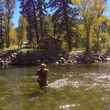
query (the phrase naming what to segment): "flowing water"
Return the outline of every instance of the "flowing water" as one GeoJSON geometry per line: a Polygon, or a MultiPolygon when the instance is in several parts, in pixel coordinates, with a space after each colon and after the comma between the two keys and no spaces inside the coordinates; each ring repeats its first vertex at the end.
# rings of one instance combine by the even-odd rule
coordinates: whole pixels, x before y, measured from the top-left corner
{"type": "Polygon", "coordinates": [[[0,110],[110,110],[110,64],[105,64],[101,65],[96,64],[92,65],[65,65],[57,66],[53,65],[49,66],[49,71],[48,80],[49,86],[43,90],[41,90],[36,82],[36,78],[35,75],[36,71],[36,67],[10,67],[7,69],[0,69],[0,110]]]}

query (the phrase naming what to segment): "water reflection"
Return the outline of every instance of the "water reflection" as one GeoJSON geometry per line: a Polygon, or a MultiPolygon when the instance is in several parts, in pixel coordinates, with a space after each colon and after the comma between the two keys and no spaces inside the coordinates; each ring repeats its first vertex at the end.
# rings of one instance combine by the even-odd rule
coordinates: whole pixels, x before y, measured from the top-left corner
{"type": "Polygon", "coordinates": [[[72,110],[69,108],[72,108],[80,106],[80,104],[69,104],[60,106],[59,105],[59,109],[64,110],[72,110]]]}

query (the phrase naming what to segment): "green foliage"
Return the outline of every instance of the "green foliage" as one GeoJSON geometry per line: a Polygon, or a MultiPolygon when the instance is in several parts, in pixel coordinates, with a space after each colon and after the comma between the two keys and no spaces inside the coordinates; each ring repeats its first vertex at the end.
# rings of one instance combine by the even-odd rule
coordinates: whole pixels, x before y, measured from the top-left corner
{"type": "Polygon", "coordinates": [[[58,1],[51,1],[47,2],[43,1],[40,2],[39,0],[37,2],[33,1],[27,1],[31,4],[26,5],[28,8],[28,10],[24,10],[26,9],[23,5],[22,3],[26,3],[22,0],[19,1],[21,1],[22,13],[23,14],[20,18],[19,23],[19,25],[15,31],[14,26],[11,25],[10,20],[14,10],[15,5],[14,4],[15,2],[5,0],[7,8],[8,8],[7,14],[5,17],[6,33],[5,39],[1,43],[2,48],[6,45],[18,45],[19,49],[24,41],[29,42],[31,48],[32,47],[38,47],[41,40],[44,40],[49,38],[53,38],[58,39],[62,41],[62,47],[63,49],[71,51],[73,47],[74,48],[85,48],[85,51],[96,51],[96,52],[100,51],[100,52],[104,49],[110,47],[110,42],[109,38],[110,32],[110,21],[107,17],[103,16],[103,13],[106,6],[105,1],[106,0],[92,0],[94,1],[88,0],[72,0],[62,1],[63,5],[59,4],[61,5],[56,6],[54,2],[61,2],[60,0],[58,1]],[[69,16],[73,14],[75,14],[78,9],[80,9],[79,14],[80,19],[76,19],[75,16],[69,16]],[[48,5],[52,5],[50,9],[53,9],[53,13],[48,13],[50,12],[46,11],[48,5]],[[72,8],[70,5],[71,3],[72,7],[75,3],[76,4],[76,8],[72,8]],[[39,3],[40,5],[37,4],[35,7],[35,3],[39,3]],[[24,17],[23,15],[28,15],[24,17]],[[106,25],[105,26],[105,27],[102,26],[106,25]],[[11,3],[10,5],[8,4],[11,3]],[[28,17],[31,16],[30,18],[28,17]]]}

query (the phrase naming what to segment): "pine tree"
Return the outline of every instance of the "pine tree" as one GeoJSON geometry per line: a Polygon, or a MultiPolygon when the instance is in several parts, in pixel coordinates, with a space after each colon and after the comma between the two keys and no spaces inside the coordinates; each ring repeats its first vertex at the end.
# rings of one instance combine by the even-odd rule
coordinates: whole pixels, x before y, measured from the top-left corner
{"type": "MultiPolygon", "coordinates": [[[[29,27],[28,28],[30,32],[29,35],[32,35],[34,32],[35,34],[35,36],[37,40],[37,44],[39,41],[40,40],[44,38],[44,24],[45,20],[44,18],[46,14],[45,0],[20,0],[21,2],[22,14],[27,17],[28,23],[29,23],[29,27]]],[[[32,40],[34,38],[30,39],[32,40]]],[[[31,37],[33,36],[29,36],[31,37]]]]}
{"type": "Polygon", "coordinates": [[[53,11],[52,16],[53,14],[52,21],[54,25],[54,36],[58,36],[56,35],[60,33],[64,34],[64,39],[66,39],[68,46],[68,50],[71,51],[72,49],[72,40],[74,35],[72,31],[72,27],[74,26],[76,16],[79,14],[79,8],[73,4],[71,0],[50,0],[49,4],[49,8],[52,10],[53,8],[54,12],[53,11]]]}

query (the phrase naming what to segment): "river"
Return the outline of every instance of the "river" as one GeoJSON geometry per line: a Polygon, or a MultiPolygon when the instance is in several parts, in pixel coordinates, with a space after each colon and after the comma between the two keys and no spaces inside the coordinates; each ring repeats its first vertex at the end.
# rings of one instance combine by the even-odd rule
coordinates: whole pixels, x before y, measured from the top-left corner
{"type": "Polygon", "coordinates": [[[37,67],[10,67],[6,69],[0,69],[0,110],[110,110],[110,64],[95,64],[93,65],[63,65],[57,66],[53,65],[49,66],[49,72],[48,79],[49,87],[44,90],[40,90],[38,85],[36,81],[35,75],[37,67]]]}

